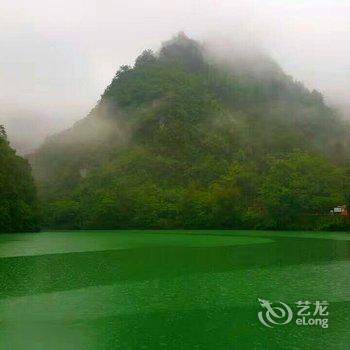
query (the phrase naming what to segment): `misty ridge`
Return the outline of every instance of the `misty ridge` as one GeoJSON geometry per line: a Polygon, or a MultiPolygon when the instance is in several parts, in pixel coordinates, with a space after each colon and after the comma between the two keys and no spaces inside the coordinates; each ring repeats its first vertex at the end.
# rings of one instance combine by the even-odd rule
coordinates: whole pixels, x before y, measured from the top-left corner
{"type": "MultiPolygon", "coordinates": [[[[147,54],[158,58],[162,56],[172,56],[176,58],[189,60],[185,64],[190,71],[198,69],[204,64],[214,67],[218,67],[229,79],[233,78],[239,80],[259,80],[261,89],[268,89],[269,85],[284,81],[285,85],[289,85],[307,94],[311,94],[314,98],[323,102],[323,96],[316,90],[309,91],[302,83],[294,80],[292,76],[287,75],[274,59],[256,43],[244,44],[245,36],[239,36],[235,38],[211,37],[201,42],[197,42],[188,38],[184,32],[181,32],[170,40],[162,44],[161,48],[155,53],[151,50],[146,50],[135,62],[136,67],[143,54],[147,58],[147,54]]],[[[102,144],[106,142],[116,142],[116,144],[125,144],[130,137],[132,114],[128,115],[130,111],[119,108],[118,101],[112,101],[105,97],[110,87],[108,87],[96,105],[85,118],[79,120],[71,127],[62,132],[55,133],[51,136],[45,135],[44,147],[50,144],[87,144],[91,143],[102,144]],[[123,123],[127,118],[128,124],[123,123]]],[[[333,114],[346,119],[346,115],[333,108],[333,114]]],[[[283,102],[284,97],[282,93],[275,97],[275,101],[283,102]]],[[[126,65],[121,67],[121,70],[132,68],[126,65]]],[[[160,103],[154,98],[153,105],[160,103]]],[[[112,83],[118,78],[118,72],[112,83]]],[[[40,132],[41,138],[44,132],[40,132]]]]}
{"type": "Polygon", "coordinates": [[[344,229],[349,224],[345,217],[329,216],[329,209],[350,200],[349,171],[349,124],[325,103],[322,94],[315,90],[310,90],[287,74],[264,52],[256,48],[242,50],[237,46],[217,42],[197,42],[181,32],[162,44],[159,51],[145,50],[137,57],[133,66],[121,66],[95,106],[87,116],[68,129],[48,138],[40,148],[28,157],[43,206],[44,228],[228,228],[299,229],[344,229]]]}
{"type": "MultiPolygon", "coordinates": [[[[236,32],[230,35],[213,33],[209,35],[199,43],[205,61],[223,67],[232,74],[239,74],[252,75],[269,78],[285,75],[282,69],[263,46],[258,37],[255,41],[244,32],[236,28],[236,32]]],[[[50,116],[46,113],[44,108],[42,112],[37,108],[27,109],[25,105],[20,105],[13,110],[5,105],[0,106],[0,122],[6,126],[8,137],[13,147],[21,154],[29,154],[39,147],[47,137],[70,127],[72,119],[79,120],[74,108],[70,114],[66,111],[52,112],[50,116]],[[71,115],[75,115],[74,119],[71,115]]],[[[332,97],[326,101],[331,101],[331,105],[338,109],[337,113],[346,121],[349,117],[349,107],[345,101],[337,100],[332,97]]],[[[104,135],[103,129],[109,129],[105,121],[100,125],[94,120],[96,131],[91,131],[92,135],[104,135]]],[[[70,103],[74,106],[74,98],[72,95],[70,103]]],[[[106,111],[99,113],[106,114],[106,111]]]]}

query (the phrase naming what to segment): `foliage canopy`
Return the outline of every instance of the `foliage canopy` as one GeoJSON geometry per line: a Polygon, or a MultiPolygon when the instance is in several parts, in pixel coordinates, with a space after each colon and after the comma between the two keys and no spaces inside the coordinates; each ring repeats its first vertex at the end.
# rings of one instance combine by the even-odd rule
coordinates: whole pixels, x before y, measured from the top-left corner
{"type": "Polygon", "coordinates": [[[147,49],[137,58],[133,67],[122,66],[90,114],[70,129],[49,139],[31,158],[37,183],[47,211],[45,225],[50,227],[83,228],[123,228],[127,227],[158,228],[231,228],[246,227],[269,228],[310,228],[309,218],[314,215],[327,217],[320,227],[314,219],[311,229],[337,228],[328,212],[333,207],[347,202],[350,193],[347,173],[349,165],[349,127],[324,103],[322,95],[316,91],[310,91],[287,75],[275,63],[263,56],[257,56],[250,67],[241,68],[238,63],[226,64],[207,58],[201,45],[181,34],[162,45],[159,55],[147,49]]]}

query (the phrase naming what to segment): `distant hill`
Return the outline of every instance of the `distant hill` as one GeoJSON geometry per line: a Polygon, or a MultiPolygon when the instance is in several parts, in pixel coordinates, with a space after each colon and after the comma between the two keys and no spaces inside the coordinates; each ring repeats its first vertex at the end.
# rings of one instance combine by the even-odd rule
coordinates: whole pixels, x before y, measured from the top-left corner
{"type": "Polygon", "coordinates": [[[46,207],[46,227],[85,228],[153,227],[162,228],[188,227],[235,228],[241,227],[334,229],[343,227],[344,221],[328,215],[330,208],[349,202],[350,187],[348,181],[350,138],[350,126],[338,117],[337,112],[326,105],[321,94],[315,90],[310,91],[287,75],[270,57],[257,53],[249,56],[217,57],[210,49],[181,33],[162,45],[158,53],[146,50],[137,58],[133,67],[122,65],[90,114],[69,129],[50,138],[30,158],[40,195],[46,207]]]}

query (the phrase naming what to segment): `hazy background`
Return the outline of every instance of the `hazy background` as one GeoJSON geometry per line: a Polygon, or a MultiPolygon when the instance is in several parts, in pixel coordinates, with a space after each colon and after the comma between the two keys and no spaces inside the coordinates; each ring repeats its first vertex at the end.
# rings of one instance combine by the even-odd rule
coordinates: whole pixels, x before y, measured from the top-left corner
{"type": "Polygon", "coordinates": [[[94,105],[120,65],[130,64],[143,49],[150,48],[157,49],[161,43],[182,29],[190,37],[201,40],[208,38],[231,39],[243,45],[259,45],[272,54],[287,72],[310,87],[318,89],[325,95],[329,103],[339,106],[350,115],[350,1],[344,0],[255,0],[200,0],[151,0],[145,1],[89,0],[0,0],[0,123],[5,124],[12,144],[22,153],[31,152],[47,135],[69,126],[75,121],[85,116],[94,105]]]}

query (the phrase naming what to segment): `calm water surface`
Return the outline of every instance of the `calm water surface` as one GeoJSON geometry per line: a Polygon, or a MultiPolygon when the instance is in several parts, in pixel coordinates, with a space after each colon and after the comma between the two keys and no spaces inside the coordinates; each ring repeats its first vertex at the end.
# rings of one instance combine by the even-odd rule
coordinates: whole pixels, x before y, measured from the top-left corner
{"type": "Polygon", "coordinates": [[[222,231],[73,231],[69,232],[46,232],[31,234],[0,235],[0,349],[6,349],[206,349],[350,349],[350,233],[222,231]],[[262,310],[257,298],[289,304],[295,314],[297,301],[329,301],[329,327],[295,325],[294,319],[286,325],[274,325],[270,329],[258,321],[258,312],[262,310]]]}

